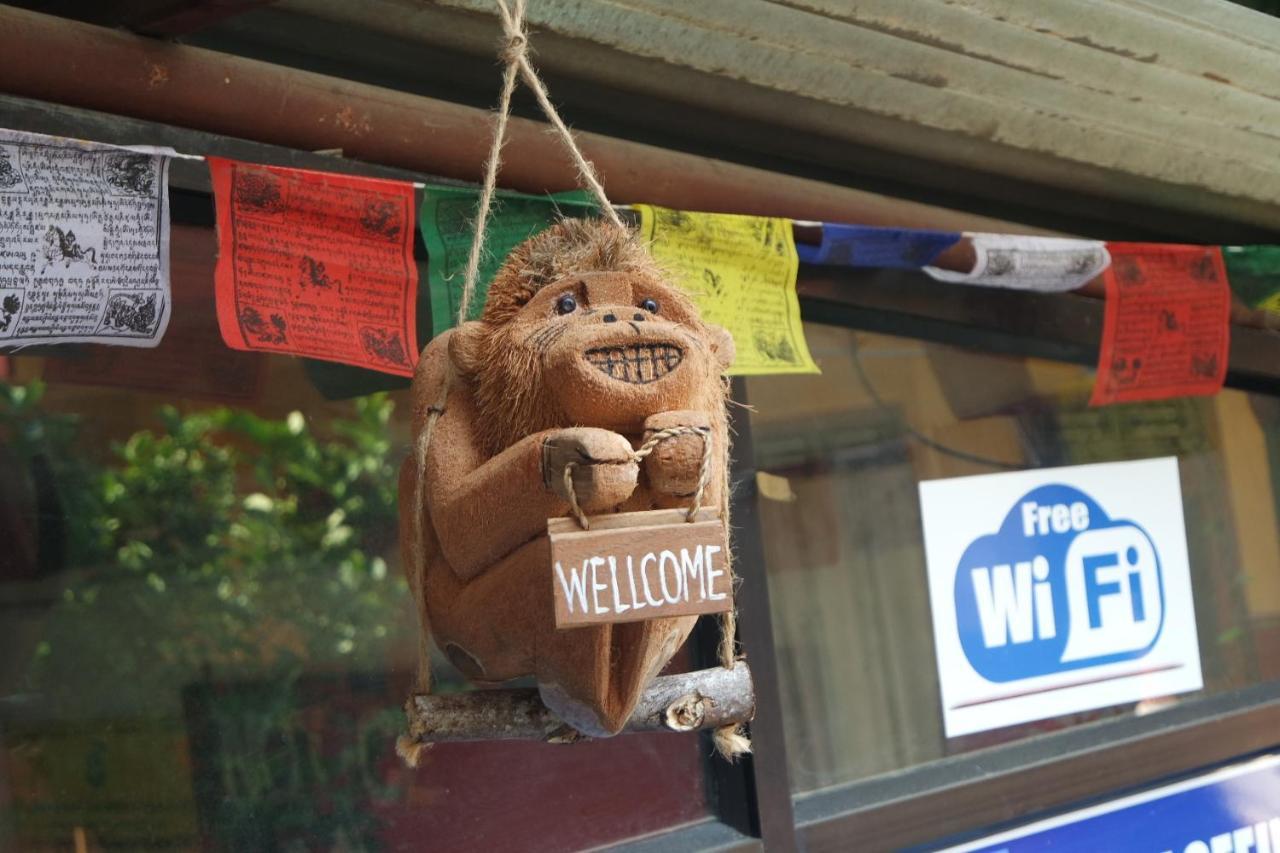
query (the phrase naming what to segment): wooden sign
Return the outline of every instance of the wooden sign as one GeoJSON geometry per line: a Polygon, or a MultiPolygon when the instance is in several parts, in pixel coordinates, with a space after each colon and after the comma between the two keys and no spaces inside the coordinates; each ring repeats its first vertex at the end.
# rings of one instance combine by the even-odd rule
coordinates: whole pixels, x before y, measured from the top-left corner
{"type": "Polygon", "coordinates": [[[548,524],[557,628],[594,624],[641,621],[653,618],[721,612],[733,608],[726,528],[715,509],[701,509],[696,521],[687,521],[684,509],[624,513],[589,518],[590,530],[584,530],[574,518],[549,519],[548,524]]]}

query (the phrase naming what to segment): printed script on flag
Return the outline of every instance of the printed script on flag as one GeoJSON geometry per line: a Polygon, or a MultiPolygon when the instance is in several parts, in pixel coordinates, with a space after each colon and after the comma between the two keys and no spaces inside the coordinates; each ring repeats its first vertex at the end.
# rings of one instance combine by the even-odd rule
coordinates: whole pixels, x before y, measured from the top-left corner
{"type": "Polygon", "coordinates": [[[154,348],[164,335],[170,317],[168,174],[170,151],[153,148],[129,148],[0,129],[0,348],[83,342],[154,348]]]}
{"type": "Polygon", "coordinates": [[[413,186],[406,183],[243,163],[211,157],[209,161],[215,194],[219,235],[219,257],[215,277],[218,320],[225,343],[236,349],[276,352],[333,361],[410,377],[418,356],[416,329],[417,270],[413,258],[413,186]]]}
{"type": "Polygon", "coordinates": [[[1090,405],[1096,405],[1215,394],[1222,388],[1228,365],[1231,292],[1219,247],[1165,244],[1109,243],[1113,263],[1105,273],[1106,303],[1098,369],[1090,405]]]}
{"type": "MultiPolygon", "coordinates": [[[[429,258],[428,271],[433,336],[439,335],[456,324],[465,278],[465,270],[474,234],[478,188],[428,185],[424,191],[419,223],[429,258]]],[[[483,311],[489,284],[513,248],[563,218],[583,218],[597,215],[598,208],[585,191],[574,191],[544,196],[498,191],[486,227],[484,247],[467,319],[477,320],[483,311]]]]}
{"type": "Polygon", "coordinates": [[[799,260],[789,219],[679,211],[644,205],[634,206],[641,218],[640,231],[655,259],[697,303],[704,321],[725,327],[733,337],[736,348],[736,360],[727,375],[754,375],[820,372],[809,352],[802,325],[796,286],[799,260]]]}

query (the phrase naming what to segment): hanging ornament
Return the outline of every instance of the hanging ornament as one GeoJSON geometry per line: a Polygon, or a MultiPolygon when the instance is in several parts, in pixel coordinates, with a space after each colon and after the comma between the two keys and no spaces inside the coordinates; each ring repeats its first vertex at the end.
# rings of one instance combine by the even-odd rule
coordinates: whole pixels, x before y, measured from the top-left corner
{"type": "Polygon", "coordinates": [[[727,385],[722,374],[734,358],[733,340],[723,329],[703,323],[693,302],[661,272],[633,231],[622,222],[528,62],[521,0],[511,8],[497,0],[507,37],[506,70],[456,327],[434,339],[422,354],[412,386],[415,451],[402,470],[400,495],[405,566],[423,620],[424,642],[418,695],[409,701],[410,730],[398,746],[411,764],[423,746],[435,740],[531,735],[557,740],[611,736],[627,728],[685,731],[715,725],[717,748],[730,759],[750,749],[740,726],[753,712],[749,671],[735,660],[732,574],[727,529],[727,385]],[[604,220],[563,220],[515,249],[492,280],[480,320],[467,322],[516,74],[528,83],[577,164],[582,181],[599,202],[604,220]],[[654,681],[704,613],[722,613],[721,669],[654,681]],[[533,675],[539,703],[520,691],[480,690],[441,702],[430,696],[425,637],[428,627],[433,640],[461,673],[481,686],[533,675]]]}

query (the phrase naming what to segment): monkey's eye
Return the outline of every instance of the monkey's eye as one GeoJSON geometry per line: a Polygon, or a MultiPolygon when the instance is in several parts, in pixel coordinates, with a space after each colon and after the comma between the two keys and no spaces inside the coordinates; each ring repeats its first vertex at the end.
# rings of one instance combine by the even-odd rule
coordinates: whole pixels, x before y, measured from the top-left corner
{"type": "Polygon", "coordinates": [[[576,310],[577,306],[576,299],[570,294],[564,294],[557,301],[555,307],[556,313],[560,315],[565,315],[571,313],[576,310]]]}
{"type": "Polygon", "coordinates": [[[645,298],[639,305],[639,307],[653,314],[657,314],[659,310],[659,305],[653,298],[645,298]]]}

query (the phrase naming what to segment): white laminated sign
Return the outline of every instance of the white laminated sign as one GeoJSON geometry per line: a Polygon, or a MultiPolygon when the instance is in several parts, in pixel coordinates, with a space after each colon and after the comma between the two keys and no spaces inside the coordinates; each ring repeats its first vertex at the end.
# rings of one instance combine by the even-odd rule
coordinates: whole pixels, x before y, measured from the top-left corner
{"type": "Polygon", "coordinates": [[[929,587],[946,736],[951,737],[1080,711],[1199,690],[1202,679],[1176,457],[1014,472],[923,482],[920,487],[929,587]]]}
{"type": "Polygon", "coordinates": [[[134,149],[0,129],[0,348],[80,342],[154,348],[163,337],[170,315],[168,173],[170,152],[153,148],[134,149]]]}

